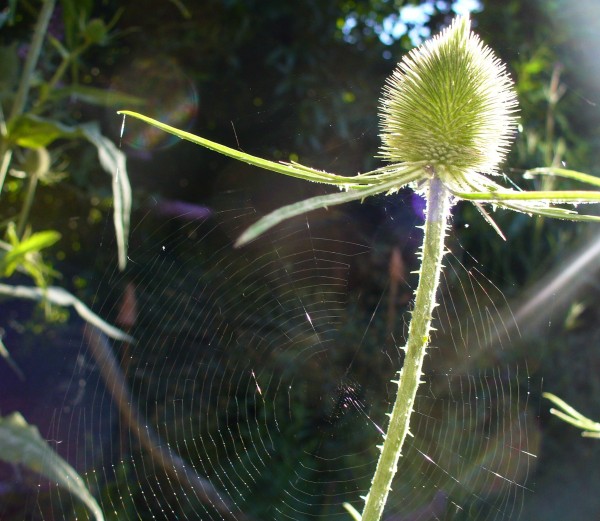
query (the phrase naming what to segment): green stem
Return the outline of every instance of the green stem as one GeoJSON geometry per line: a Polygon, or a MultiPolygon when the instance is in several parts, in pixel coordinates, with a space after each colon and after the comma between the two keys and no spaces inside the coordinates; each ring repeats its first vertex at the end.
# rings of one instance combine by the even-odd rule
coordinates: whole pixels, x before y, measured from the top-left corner
{"type": "MultiPolygon", "coordinates": [[[[546,115],[546,122],[544,160],[544,164],[552,167],[559,166],[559,159],[554,141],[555,137],[555,132],[556,106],[561,96],[560,91],[560,76],[562,68],[559,64],[555,64],[553,70],[548,92],[548,105],[546,115]]],[[[537,263],[540,257],[542,237],[545,219],[543,216],[538,216],[534,222],[534,226],[531,258],[537,263]]],[[[553,189],[555,185],[555,179],[551,177],[542,178],[541,186],[541,190],[547,191],[553,189]]]]}
{"type": "Polygon", "coordinates": [[[55,0],[45,0],[36,24],[32,41],[26,59],[18,88],[9,118],[9,122],[21,115],[24,109],[33,76],[33,74],[39,58],[43,42],[46,35],[47,29],[55,4],[55,0]]]}
{"type": "Polygon", "coordinates": [[[28,221],[33,202],[38,180],[38,174],[35,172],[31,172],[26,196],[18,221],[16,231],[17,237],[22,240],[26,225],[28,221]]]}
{"type": "Polygon", "coordinates": [[[68,66],[76,60],[82,53],[86,51],[90,44],[85,44],[70,52],[67,56],[63,57],[61,62],[54,74],[40,95],[34,106],[35,112],[39,112],[51,93],[67,71],[68,66]]]}
{"type": "Polygon", "coordinates": [[[12,151],[7,144],[6,139],[3,139],[0,145],[0,194],[2,191],[4,182],[6,178],[9,168],[10,163],[12,158],[12,151]]]}
{"type": "MultiPolygon", "coordinates": [[[[37,64],[50,19],[54,9],[55,4],[55,0],[45,0],[36,24],[33,37],[23,69],[15,97],[8,120],[9,123],[22,114],[24,109],[31,84],[35,68],[37,64]]],[[[2,191],[3,187],[12,157],[12,150],[7,141],[7,137],[4,133],[0,148],[0,194],[2,191]]]]}
{"type": "Polygon", "coordinates": [[[422,374],[423,362],[428,344],[433,309],[436,305],[436,294],[440,279],[444,252],[444,241],[450,209],[450,194],[439,179],[434,175],[429,182],[429,190],[424,232],[419,283],[415,295],[415,305],[410,323],[404,364],[399,376],[397,397],[391,414],[388,428],[362,516],[362,521],[379,521],[381,517],[398,463],[405,438],[409,430],[409,425],[417,390],[422,374]]]}

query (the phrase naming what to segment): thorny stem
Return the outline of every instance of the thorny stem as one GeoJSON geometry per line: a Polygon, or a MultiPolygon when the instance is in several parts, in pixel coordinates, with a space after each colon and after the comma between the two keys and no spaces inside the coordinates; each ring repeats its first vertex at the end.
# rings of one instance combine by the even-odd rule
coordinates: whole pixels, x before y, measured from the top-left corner
{"type": "Polygon", "coordinates": [[[428,344],[433,309],[436,305],[436,294],[440,279],[444,252],[444,242],[450,210],[450,194],[439,178],[434,174],[429,184],[419,280],[415,296],[415,304],[410,324],[407,343],[405,349],[406,354],[404,363],[398,382],[398,391],[381,452],[362,515],[362,521],[379,521],[381,517],[398,463],[405,438],[409,431],[410,419],[418,387],[422,374],[422,367],[428,344]]]}

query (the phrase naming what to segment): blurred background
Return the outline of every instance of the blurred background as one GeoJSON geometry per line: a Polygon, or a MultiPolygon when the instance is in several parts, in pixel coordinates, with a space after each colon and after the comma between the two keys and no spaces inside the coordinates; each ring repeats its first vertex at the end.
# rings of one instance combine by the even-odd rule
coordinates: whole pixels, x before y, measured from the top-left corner
{"type": "MultiPolygon", "coordinates": [[[[528,168],[553,165],[599,175],[600,150],[599,4],[592,0],[468,0],[456,1],[332,0],[62,1],[54,6],[21,120],[20,137],[1,193],[0,219],[7,244],[13,222],[20,242],[37,232],[54,230],[61,238],[38,252],[30,271],[4,269],[2,284],[63,287],[103,318],[137,339],[124,343],[87,330],[76,310],[44,301],[2,297],[0,321],[4,354],[0,362],[0,416],[18,411],[84,479],[108,519],[349,519],[342,502],[361,507],[360,495],[367,491],[395,388],[390,382],[400,367],[421,236],[423,202],[409,191],[321,211],[283,225],[242,251],[230,246],[249,223],[278,206],[332,191],[325,187],[256,170],[115,114],[117,109],[131,109],[237,149],[272,160],[293,161],[346,176],[378,168],[378,102],[383,85],[402,56],[447,25],[457,13],[471,13],[473,28],[507,65],[518,92],[521,118],[518,136],[504,168],[508,181],[526,189],[578,188],[573,182],[523,176],[528,168]],[[78,128],[89,121],[126,156],[132,203],[126,265],[119,266],[119,247],[113,227],[114,191],[96,142],[78,128]]],[[[599,227],[492,211],[508,241],[501,240],[472,205],[460,204],[454,210],[438,325],[413,421],[414,431],[384,517],[398,521],[479,519],[572,520],[600,518],[600,443],[551,415],[542,391],[557,394],[589,418],[600,420],[599,227]]],[[[0,465],[0,519],[92,519],[85,507],[54,481],[19,464],[0,465]]],[[[1,10],[0,101],[5,118],[9,119],[43,2],[18,0],[1,10]]]]}

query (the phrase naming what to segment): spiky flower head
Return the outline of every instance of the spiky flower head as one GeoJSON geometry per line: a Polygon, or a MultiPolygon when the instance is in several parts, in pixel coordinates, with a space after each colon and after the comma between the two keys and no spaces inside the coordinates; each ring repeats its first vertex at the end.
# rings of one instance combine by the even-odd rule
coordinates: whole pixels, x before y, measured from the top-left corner
{"type": "Polygon", "coordinates": [[[517,104],[513,83],[502,63],[486,45],[471,31],[469,17],[457,17],[451,26],[404,57],[386,84],[380,106],[382,141],[381,156],[392,163],[422,163],[434,170],[441,178],[450,184],[464,185],[465,177],[477,172],[493,174],[506,154],[515,131],[517,104]]]}
{"type": "MultiPolygon", "coordinates": [[[[554,206],[563,203],[573,204],[600,202],[600,192],[582,191],[526,191],[502,186],[487,175],[496,173],[508,150],[516,129],[517,102],[513,84],[503,63],[471,32],[469,17],[457,17],[447,29],[404,57],[386,84],[380,106],[382,147],[379,154],[391,164],[372,171],[348,177],[317,170],[297,163],[277,163],[260,158],[169,126],[135,112],[125,111],[120,113],[140,119],[170,133],[225,155],[265,169],[298,178],[337,186],[345,191],[315,197],[280,208],[260,219],[237,240],[238,246],[251,241],[280,222],[316,209],[324,208],[381,194],[391,194],[406,186],[411,186],[427,197],[432,181],[440,181],[452,195],[452,201],[471,200],[491,226],[502,236],[502,232],[482,206],[487,203],[499,208],[548,217],[584,221],[600,221],[597,215],[580,215],[576,211],[554,206]]],[[[543,168],[528,171],[532,173],[557,175],[598,186],[598,178],[565,169],[543,168]]]]}

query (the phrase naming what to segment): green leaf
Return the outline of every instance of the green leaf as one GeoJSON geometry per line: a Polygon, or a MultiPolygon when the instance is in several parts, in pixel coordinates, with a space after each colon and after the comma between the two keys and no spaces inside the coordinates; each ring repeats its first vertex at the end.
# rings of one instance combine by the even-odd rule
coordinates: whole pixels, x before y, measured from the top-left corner
{"type": "Polygon", "coordinates": [[[531,214],[540,216],[565,220],[584,222],[600,222],[600,216],[595,215],[579,214],[573,210],[563,208],[536,206],[532,205],[528,206],[527,203],[518,204],[520,203],[503,202],[498,204],[499,207],[527,214],[531,214]]]}
{"type": "Polygon", "coordinates": [[[132,201],[132,193],[127,171],[125,154],[109,139],[102,135],[97,124],[89,123],[80,127],[83,134],[97,149],[100,162],[105,171],[112,176],[113,206],[113,218],[118,250],[118,260],[120,269],[124,270],[127,262],[127,251],[132,201]]]}
{"type": "Polygon", "coordinates": [[[347,511],[354,521],[361,521],[361,515],[356,509],[354,506],[347,502],[344,502],[342,505],[346,511],[347,511]]]}
{"type": "Polygon", "coordinates": [[[542,396],[550,401],[559,408],[558,410],[553,408],[549,411],[554,415],[566,422],[584,431],[581,436],[600,438],[600,423],[591,420],[579,412],[563,400],[552,393],[545,392],[542,396]]]}
{"type": "Polygon", "coordinates": [[[599,177],[572,170],[561,168],[545,167],[547,168],[537,168],[526,171],[524,176],[533,175],[549,175],[574,180],[597,187],[600,187],[600,179],[599,177]]]}
{"type": "Polygon", "coordinates": [[[4,344],[0,336],[0,356],[5,359],[6,362],[19,378],[20,380],[24,381],[25,379],[24,375],[22,371],[18,365],[11,356],[8,350],[4,344]]]}
{"type": "Polygon", "coordinates": [[[369,196],[376,195],[380,193],[393,190],[422,176],[420,169],[416,171],[408,171],[402,178],[401,183],[397,178],[359,190],[352,190],[348,192],[342,192],[314,197],[282,207],[266,215],[250,226],[238,239],[235,244],[235,247],[240,247],[254,240],[269,229],[283,221],[295,216],[300,215],[318,209],[341,204],[356,200],[361,200],[369,196]]]}
{"type": "Polygon", "coordinates": [[[112,338],[126,342],[131,343],[135,342],[134,338],[117,328],[106,322],[93,312],[81,301],[76,297],[61,287],[51,286],[47,288],[43,288],[14,285],[0,284],[0,294],[12,297],[39,301],[46,300],[54,304],[65,307],[72,306],[81,317],[89,323],[95,326],[107,335],[112,338]]]}
{"type": "Polygon", "coordinates": [[[137,106],[144,105],[145,99],[115,91],[80,85],[76,85],[54,90],[49,99],[57,100],[68,96],[93,105],[113,107],[126,104],[137,106]]]}
{"type": "Polygon", "coordinates": [[[600,202],[600,191],[522,191],[504,190],[506,191],[486,192],[452,192],[459,198],[466,200],[482,202],[515,201],[532,201],[575,204],[596,203],[600,202]]]}
{"type": "Polygon", "coordinates": [[[52,120],[47,120],[34,116],[22,116],[10,124],[8,139],[13,143],[23,147],[34,148],[45,147],[58,138],[85,138],[97,148],[99,160],[104,170],[111,175],[114,207],[114,223],[117,242],[120,269],[125,269],[127,258],[127,248],[132,200],[131,188],[127,172],[125,155],[112,141],[101,134],[98,124],[94,123],[87,123],[77,126],[67,126],[52,120]]]}
{"type": "Polygon", "coordinates": [[[89,18],[93,5],[93,0],[61,0],[61,5],[63,12],[63,19],[65,27],[66,45],[71,48],[75,48],[77,44],[77,40],[82,28],[82,24],[89,18]]]}
{"type": "Polygon", "coordinates": [[[231,148],[168,125],[138,113],[127,110],[121,110],[118,114],[134,117],[175,136],[245,163],[278,173],[310,181],[323,183],[346,187],[355,187],[355,185],[362,185],[371,184],[372,180],[365,176],[348,177],[329,173],[291,163],[278,163],[257,157],[231,148]]]}
{"type": "Polygon", "coordinates": [[[56,121],[46,119],[31,115],[23,115],[10,123],[8,127],[8,140],[14,144],[27,148],[33,148],[46,147],[57,139],[62,138],[72,139],[80,136],[79,128],[68,126],[56,121]]]}
{"type": "Polygon", "coordinates": [[[57,275],[49,265],[45,264],[41,255],[41,250],[55,244],[60,238],[60,234],[53,230],[38,232],[22,240],[19,239],[16,233],[14,224],[10,222],[7,231],[7,238],[9,243],[0,240],[0,247],[6,251],[0,253],[0,277],[4,276],[9,277],[17,270],[26,273],[32,277],[40,288],[45,288],[48,283],[48,278],[57,275]]]}
{"type": "Polygon", "coordinates": [[[87,488],[81,476],[44,441],[36,427],[27,423],[20,413],[14,412],[8,416],[0,418],[0,459],[11,463],[23,465],[32,470],[43,475],[53,482],[64,488],[81,500],[89,509],[97,521],[104,521],[104,516],[98,504],[87,488]]]}
{"type": "Polygon", "coordinates": [[[13,243],[12,249],[3,254],[0,260],[0,275],[7,276],[11,276],[15,269],[26,260],[26,256],[33,253],[38,253],[43,249],[51,246],[57,242],[61,237],[59,233],[52,230],[35,233],[21,242],[13,243]]]}

